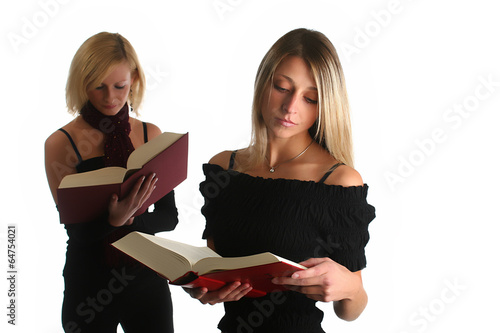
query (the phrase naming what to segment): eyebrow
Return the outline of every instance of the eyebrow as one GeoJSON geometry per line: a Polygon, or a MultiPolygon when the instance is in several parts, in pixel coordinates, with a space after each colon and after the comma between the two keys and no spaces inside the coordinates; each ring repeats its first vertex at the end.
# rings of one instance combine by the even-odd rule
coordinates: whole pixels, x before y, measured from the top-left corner
{"type": "MultiPolygon", "coordinates": [[[[111,85],[120,84],[124,84],[128,82],[128,80],[119,80],[121,81],[117,81],[113,83],[111,83],[111,85]]],[[[106,83],[102,82],[99,84],[102,85],[106,83]]]]}
{"type": "MultiPolygon", "coordinates": [[[[291,83],[295,83],[295,81],[293,79],[286,75],[282,74],[276,74],[277,76],[281,76],[285,78],[285,79],[291,83]]],[[[310,90],[318,91],[317,87],[313,86],[306,88],[310,90]]]]}

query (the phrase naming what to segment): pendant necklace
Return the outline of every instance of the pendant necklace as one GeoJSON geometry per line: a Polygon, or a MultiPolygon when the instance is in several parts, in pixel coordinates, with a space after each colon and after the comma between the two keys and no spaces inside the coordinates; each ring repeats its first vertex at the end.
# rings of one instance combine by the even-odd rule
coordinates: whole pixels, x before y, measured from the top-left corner
{"type": "MultiPolygon", "coordinates": [[[[278,164],[274,166],[269,165],[270,169],[268,170],[272,173],[274,173],[277,167],[281,165],[292,161],[296,159],[305,153],[312,144],[314,142],[314,138],[309,145],[301,152],[296,156],[284,162],[278,164]]],[[[266,155],[266,159],[269,163],[269,160],[266,155]]]]}

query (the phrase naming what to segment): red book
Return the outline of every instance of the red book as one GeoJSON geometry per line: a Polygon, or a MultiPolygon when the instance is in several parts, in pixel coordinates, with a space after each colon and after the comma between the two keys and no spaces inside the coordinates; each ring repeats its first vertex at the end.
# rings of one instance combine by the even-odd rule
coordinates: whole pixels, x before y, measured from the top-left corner
{"type": "Polygon", "coordinates": [[[139,215],[145,212],[147,208],[172,190],[187,178],[188,141],[188,133],[184,134],[171,133],[165,132],[133,151],[127,162],[127,168],[115,167],[108,167],[93,171],[68,175],[63,178],[57,191],[58,207],[61,223],[68,224],[92,221],[107,212],[110,199],[112,194],[117,194],[119,198],[125,197],[140,177],[155,173],[158,179],[155,189],[150,197],[134,215],[139,215]]]}
{"type": "Polygon", "coordinates": [[[112,244],[118,249],[147,266],[168,280],[172,284],[190,288],[206,287],[210,290],[216,290],[231,282],[238,281],[249,284],[254,288],[246,297],[259,297],[273,291],[286,290],[283,286],[274,284],[270,281],[273,277],[290,276],[293,272],[305,269],[306,267],[275,255],[268,252],[242,257],[222,257],[208,247],[198,247],[139,232],[133,232],[112,244]]]}

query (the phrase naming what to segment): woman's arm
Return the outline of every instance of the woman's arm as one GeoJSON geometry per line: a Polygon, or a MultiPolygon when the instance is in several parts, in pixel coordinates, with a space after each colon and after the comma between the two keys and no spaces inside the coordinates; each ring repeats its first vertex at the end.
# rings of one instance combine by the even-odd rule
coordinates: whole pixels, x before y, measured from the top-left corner
{"type": "Polygon", "coordinates": [[[60,131],[57,131],[48,137],[45,143],[45,169],[48,182],[53,198],[57,206],[57,189],[64,176],[76,173],[76,169],[75,167],[78,161],[73,149],[65,134],[60,131]]]}
{"type": "Polygon", "coordinates": [[[357,292],[358,293],[353,294],[353,297],[334,302],[334,310],[338,317],[348,321],[356,320],[366,307],[368,301],[368,297],[366,292],[362,284],[361,270],[353,273],[354,274],[358,275],[359,279],[360,287],[357,292]]]}
{"type": "MultiPolygon", "coordinates": [[[[325,302],[333,301],[334,310],[339,318],[349,321],[355,320],[363,311],[367,304],[368,298],[362,282],[361,271],[352,272],[342,265],[329,258],[312,258],[301,263],[301,264],[309,268],[295,273],[291,277],[275,278],[273,282],[279,284],[285,285],[292,290],[300,292],[312,299],[325,302]]],[[[346,187],[355,186],[362,186],[363,182],[362,178],[356,170],[348,166],[343,165],[337,168],[327,179],[325,183],[331,185],[338,185],[346,187]]]]}
{"type": "Polygon", "coordinates": [[[325,302],[334,302],[334,308],[335,312],[339,318],[350,321],[355,320],[363,311],[367,303],[367,295],[363,287],[361,276],[361,271],[351,272],[345,267],[328,258],[311,258],[309,260],[299,263],[309,268],[305,270],[296,272],[290,277],[281,277],[273,279],[273,283],[285,286],[290,289],[304,294],[308,297],[315,300],[325,302]]]}

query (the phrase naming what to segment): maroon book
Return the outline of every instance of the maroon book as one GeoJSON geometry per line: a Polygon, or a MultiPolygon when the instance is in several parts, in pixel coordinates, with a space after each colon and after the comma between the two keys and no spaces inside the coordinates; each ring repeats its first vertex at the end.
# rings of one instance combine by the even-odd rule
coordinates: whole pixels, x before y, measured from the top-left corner
{"type": "Polygon", "coordinates": [[[157,179],[156,188],[150,197],[134,215],[139,215],[145,212],[147,208],[172,190],[187,178],[188,144],[188,133],[182,134],[165,132],[136,149],[129,157],[126,168],[116,167],[108,167],[93,171],[68,175],[62,180],[57,191],[58,207],[61,223],[66,224],[78,223],[91,221],[102,216],[107,212],[110,199],[112,194],[117,194],[120,199],[126,196],[139,178],[155,172],[157,179]]]}

